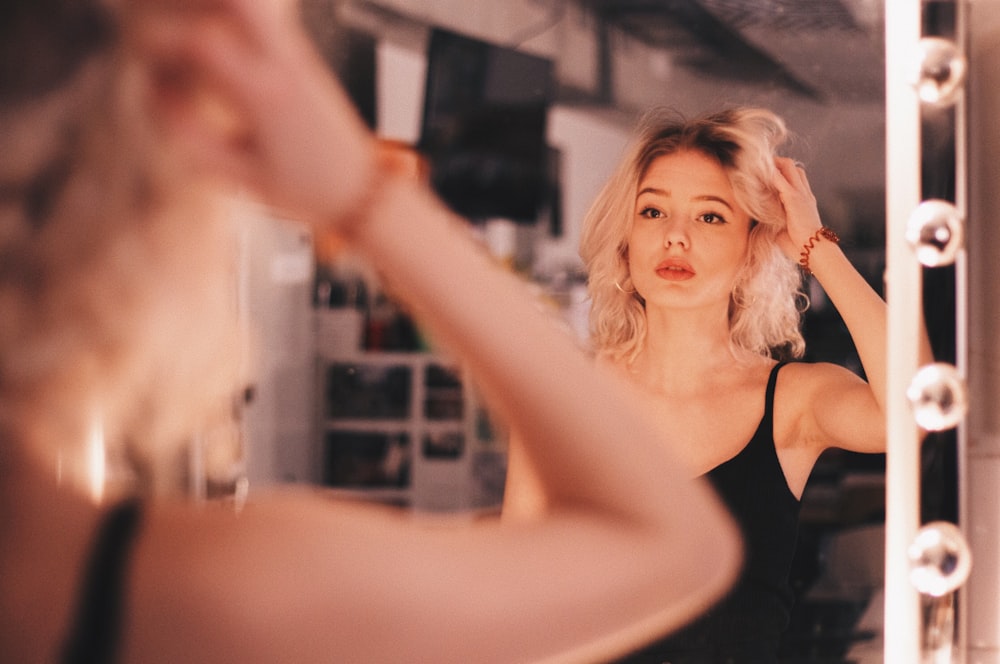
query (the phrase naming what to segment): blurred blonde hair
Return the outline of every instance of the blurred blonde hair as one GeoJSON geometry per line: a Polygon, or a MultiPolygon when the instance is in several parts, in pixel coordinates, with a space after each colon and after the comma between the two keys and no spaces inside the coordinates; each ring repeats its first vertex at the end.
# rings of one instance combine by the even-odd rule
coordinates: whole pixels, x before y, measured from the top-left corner
{"type": "MultiPolygon", "coordinates": [[[[81,447],[97,426],[110,448],[127,449],[128,457],[152,463],[167,456],[228,404],[239,384],[241,339],[237,321],[234,239],[227,214],[179,161],[150,119],[148,74],[136,61],[116,28],[104,30],[102,44],[91,43],[74,69],[51,79],[20,77],[36,87],[8,85],[0,97],[0,265],[0,438],[52,458],[81,447]]],[[[83,3],[68,3],[78,13],[83,3]]],[[[109,13],[100,20],[115,22],[109,13]]]]}
{"type": "Polygon", "coordinates": [[[780,251],[776,239],[785,226],[781,204],[771,183],[775,170],[774,157],[788,135],[783,119],[766,109],[736,108],[687,119],[664,109],[657,109],[644,116],[636,136],[622,161],[597,197],[585,219],[580,252],[587,269],[591,307],[590,318],[592,346],[597,353],[617,360],[632,361],[641,350],[646,333],[645,304],[631,285],[628,264],[628,240],[631,230],[638,184],[652,163],[659,157],[687,150],[697,151],[718,160],[730,179],[738,205],[748,212],[753,220],[748,253],[730,297],[729,315],[730,347],[737,358],[755,356],[800,357],[805,349],[800,327],[801,307],[806,303],[797,266],[780,251]]]}

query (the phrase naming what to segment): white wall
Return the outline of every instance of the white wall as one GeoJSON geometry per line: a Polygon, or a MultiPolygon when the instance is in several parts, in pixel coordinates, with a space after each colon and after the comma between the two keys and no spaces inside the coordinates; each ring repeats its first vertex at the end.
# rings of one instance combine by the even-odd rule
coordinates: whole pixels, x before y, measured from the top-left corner
{"type": "MultiPolygon", "coordinates": [[[[630,135],[630,131],[625,124],[610,119],[606,110],[554,106],[548,119],[548,143],[562,152],[562,170],[561,177],[564,235],[549,250],[565,256],[575,256],[582,220],[587,209],[616,164],[630,135]]],[[[424,51],[382,39],[377,47],[377,132],[384,137],[415,143],[419,138],[422,117],[426,60],[424,51]]]]}
{"type": "Polygon", "coordinates": [[[318,473],[313,432],[314,410],[314,326],[312,304],[314,267],[311,236],[305,224],[276,218],[260,207],[248,206],[240,212],[240,313],[253,337],[247,350],[252,397],[242,410],[242,433],[245,450],[246,474],[252,490],[282,481],[314,481],[318,473]]]}
{"type": "Polygon", "coordinates": [[[599,114],[582,109],[556,106],[551,109],[548,125],[548,142],[562,152],[562,188],[565,237],[562,243],[568,251],[576,253],[583,219],[592,202],[599,192],[617,164],[631,136],[630,130],[603,117],[599,114]]]}

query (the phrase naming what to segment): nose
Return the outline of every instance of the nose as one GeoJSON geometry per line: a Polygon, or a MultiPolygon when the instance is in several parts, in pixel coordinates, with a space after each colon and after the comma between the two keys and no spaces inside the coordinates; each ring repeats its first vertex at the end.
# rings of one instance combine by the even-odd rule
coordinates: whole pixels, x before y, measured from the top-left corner
{"type": "Polygon", "coordinates": [[[667,220],[664,226],[663,233],[663,242],[665,247],[669,248],[676,245],[688,249],[690,246],[689,230],[687,225],[683,219],[676,217],[667,220]]]}

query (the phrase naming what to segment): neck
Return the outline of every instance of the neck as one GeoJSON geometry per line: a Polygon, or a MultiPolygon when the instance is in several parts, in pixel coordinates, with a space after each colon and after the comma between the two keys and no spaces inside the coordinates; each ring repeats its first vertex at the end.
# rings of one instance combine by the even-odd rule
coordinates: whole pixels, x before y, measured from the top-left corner
{"type": "Polygon", "coordinates": [[[723,307],[687,309],[647,309],[646,316],[647,327],[646,348],[659,359],[683,362],[686,358],[702,364],[706,358],[718,356],[729,356],[729,323],[727,309],[723,307]]]}
{"type": "Polygon", "coordinates": [[[720,372],[731,373],[737,361],[730,347],[727,312],[715,308],[711,310],[701,309],[679,310],[647,310],[647,331],[642,350],[628,369],[633,378],[651,388],[696,389],[700,386],[719,382],[720,372]]]}

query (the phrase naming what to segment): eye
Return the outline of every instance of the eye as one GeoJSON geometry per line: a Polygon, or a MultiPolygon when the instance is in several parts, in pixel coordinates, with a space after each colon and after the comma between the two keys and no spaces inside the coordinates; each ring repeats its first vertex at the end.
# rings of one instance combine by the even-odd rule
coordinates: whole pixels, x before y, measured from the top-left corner
{"type": "Polygon", "coordinates": [[[709,224],[715,225],[716,224],[723,224],[728,223],[725,218],[720,215],[715,213],[710,212],[699,215],[698,219],[703,222],[709,224]]]}
{"type": "Polygon", "coordinates": [[[650,219],[656,219],[663,218],[664,214],[659,210],[655,208],[651,207],[645,207],[640,211],[639,216],[650,219]]]}

